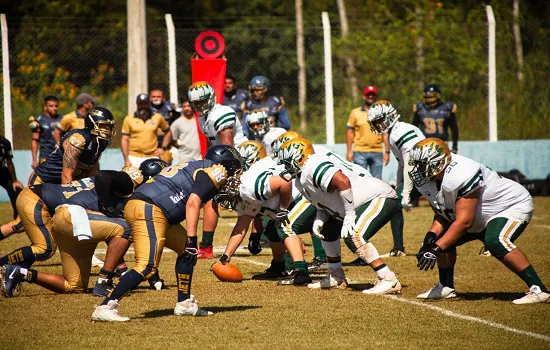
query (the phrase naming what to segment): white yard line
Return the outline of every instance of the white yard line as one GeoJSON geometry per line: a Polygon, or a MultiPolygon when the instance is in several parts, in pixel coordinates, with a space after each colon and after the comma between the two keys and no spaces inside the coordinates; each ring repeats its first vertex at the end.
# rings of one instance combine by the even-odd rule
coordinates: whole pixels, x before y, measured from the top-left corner
{"type": "Polygon", "coordinates": [[[399,297],[392,295],[387,295],[386,298],[397,301],[436,311],[446,316],[457,318],[463,320],[480,323],[491,327],[501,329],[509,332],[518,334],[537,339],[548,341],[550,342],[550,336],[545,335],[527,331],[521,330],[514,328],[501,324],[494,322],[485,320],[480,318],[461,314],[436,306],[427,303],[410,300],[405,298],[399,297]]]}
{"type": "Polygon", "coordinates": [[[550,225],[536,224],[534,224],[534,226],[538,227],[547,228],[545,229],[550,229],[550,225]]]}

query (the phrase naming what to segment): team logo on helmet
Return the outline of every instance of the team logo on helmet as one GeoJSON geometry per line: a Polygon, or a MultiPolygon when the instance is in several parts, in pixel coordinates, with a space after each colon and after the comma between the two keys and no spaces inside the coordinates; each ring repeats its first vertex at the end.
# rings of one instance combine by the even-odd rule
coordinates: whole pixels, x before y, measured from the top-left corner
{"type": "Polygon", "coordinates": [[[312,144],[304,138],[295,138],[297,139],[290,140],[281,145],[281,147],[278,153],[278,163],[284,165],[286,169],[280,175],[285,180],[289,181],[299,175],[306,161],[310,155],[315,153],[312,144]]]}
{"type": "Polygon", "coordinates": [[[376,102],[369,107],[368,114],[368,122],[374,134],[380,135],[388,132],[391,127],[395,124],[400,117],[396,110],[393,106],[390,101],[382,100],[376,102]]]}
{"type": "Polygon", "coordinates": [[[270,120],[265,111],[253,111],[246,116],[247,125],[251,133],[256,137],[260,139],[268,132],[271,126],[270,120]]]}
{"type": "Polygon", "coordinates": [[[431,178],[441,173],[450,162],[451,160],[451,152],[447,144],[439,138],[428,138],[418,142],[410,152],[409,165],[414,168],[408,173],[417,187],[422,186],[431,178]]]}
{"type": "Polygon", "coordinates": [[[212,109],[215,105],[216,99],[214,90],[210,84],[204,81],[200,81],[195,83],[190,86],[188,92],[188,96],[189,102],[193,110],[194,110],[202,117],[206,118],[212,109]]]}
{"type": "Polygon", "coordinates": [[[266,158],[267,154],[263,146],[260,142],[256,141],[247,141],[238,145],[237,149],[241,156],[243,160],[243,170],[245,171],[249,169],[254,163],[261,159],[266,158]]]}
{"type": "Polygon", "coordinates": [[[300,134],[294,131],[287,131],[279,136],[278,138],[273,141],[271,145],[273,153],[277,155],[281,147],[281,145],[290,140],[291,140],[302,137],[300,134]]]}

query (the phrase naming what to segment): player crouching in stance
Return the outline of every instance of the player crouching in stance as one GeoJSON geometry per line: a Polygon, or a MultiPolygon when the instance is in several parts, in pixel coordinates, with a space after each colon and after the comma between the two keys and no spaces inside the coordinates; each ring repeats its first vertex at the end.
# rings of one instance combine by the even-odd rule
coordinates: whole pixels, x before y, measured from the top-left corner
{"type": "Polygon", "coordinates": [[[319,282],[307,286],[311,288],[330,288],[345,285],[345,276],[342,266],[338,232],[349,249],[366,262],[377,274],[377,281],[374,287],[364,290],[364,294],[382,294],[399,293],[402,288],[396,276],[382,260],[374,246],[368,240],[387,223],[398,209],[398,202],[396,193],[388,184],[371,176],[359,166],[350,163],[333,153],[316,154],[310,142],[302,137],[285,142],[281,147],[278,154],[279,163],[285,165],[285,171],[280,174],[285,179],[297,178],[296,186],[318,210],[313,225],[313,233],[321,239],[326,252],[329,265],[329,275],[319,282]],[[336,244],[327,244],[327,242],[336,242],[336,244]]]}
{"type": "Polygon", "coordinates": [[[201,205],[210,201],[223,185],[242,168],[242,160],[236,149],[226,145],[218,145],[210,148],[205,155],[205,159],[165,168],[155,177],[141,186],[133,193],[124,209],[125,218],[131,228],[134,243],[136,264],[133,269],[124,274],[115,288],[101,304],[96,307],[91,317],[92,321],[129,321],[128,317],[118,315],[118,303],[121,298],[155,273],[165,246],[175,251],[178,255],[175,266],[177,284],[178,288],[177,303],[174,311],[174,315],[204,316],[213,314],[211,312],[201,309],[191,292],[191,285],[194,267],[197,261],[198,246],[197,241],[197,229],[201,205]],[[180,223],[186,221],[187,231],[180,223]]]}
{"type": "Polygon", "coordinates": [[[251,223],[255,217],[262,217],[267,218],[263,233],[269,238],[273,254],[273,259],[269,268],[261,274],[253,276],[253,279],[280,279],[277,285],[289,285],[304,286],[311,282],[307,266],[305,262],[300,238],[296,235],[311,231],[312,223],[315,213],[315,209],[299,192],[293,184],[282,179],[278,174],[285,169],[267,155],[263,147],[258,141],[248,141],[241,144],[237,147],[243,159],[243,165],[246,170],[241,176],[229,180],[215,199],[222,207],[232,210],[236,210],[238,214],[237,222],[233,230],[224,253],[219,260],[222,264],[228,262],[243,240],[251,223]],[[291,275],[285,274],[284,250],[288,250],[293,262],[293,271],[291,275]]]}
{"type": "Polygon", "coordinates": [[[521,278],[529,286],[529,291],[524,297],[514,300],[513,304],[527,304],[545,302],[549,301],[550,295],[525,255],[513,242],[520,236],[532,218],[533,204],[531,196],[520,184],[501,177],[491,169],[471,159],[452,153],[445,142],[436,138],[428,138],[417,143],[410,153],[411,177],[416,187],[428,200],[436,213],[432,224],[417,255],[419,269],[424,270],[433,269],[437,261],[439,272],[439,283],[428,291],[417,296],[422,299],[447,299],[456,297],[453,278],[456,255],[456,247],[476,239],[482,240],[493,256],[521,278]]]}

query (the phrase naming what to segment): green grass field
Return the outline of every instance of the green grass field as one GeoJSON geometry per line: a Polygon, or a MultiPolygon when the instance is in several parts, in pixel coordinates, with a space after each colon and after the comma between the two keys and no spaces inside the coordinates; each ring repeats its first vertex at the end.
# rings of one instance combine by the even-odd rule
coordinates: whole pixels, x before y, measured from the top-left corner
{"type": "MultiPolygon", "coordinates": [[[[243,272],[245,281],[235,284],[219,282],[208,269],[215,260],[200,260],[195,269],[192,290],[203,308],[216,313],[210,317],[200,318],[172,316],[176,300],[175,278],[173,268],[176,256],[173,252],[165,252],[160,267],[161,277],[166,280],[169,290],[151,291],[145,283],[121,302],[120,313],[133,319],[129,322],[120,324],[91,323],[90,316],[99,299],[90,294],[58,295],[31,284],[25,284],[20,297],[8,299],[0,297],[0,349],[37,349],[154,349],[211,348],[234,349],[386,349],[452,348],[467,349],[550,349],[550,304],[515,306],[510,301],[527,292],[524,283],[495,259],[477,256],[482,242],[472,242],[460,248],[455,277],[455,286],[461,298],[457,300],[434,302],[416,301],[416,295],[427,290],[437,282],[437,273],[417,270],[415,256],[384,259],[397,274],[404,286],[402,295],[395,297],[366,296],[359,291],[375,281],[375,275],[369,267],[344,267],[353,288],[333,290],[312,290],[302,287],[281,287],[270,281],[252,281],[249,277],[267,268],[271,258],[269,249],[255,257],[243,251],[233,260],[243,272]]],[[[516,243],[527,255],[545,283],[550,286],[550,198],[535,198],[535,215],[533,221],[516,243]]],[[[416,252],[430,224],[431,211],[424,201],[420,207],[405,215],[405,245],[408,253],[416,252]]],[[[222,217],[215,238],[215,247],[224,248],[235,217],[222,217]]],[[[371,240],[382,254],[389,251],[392,245],[390,229],[386,227],[371,240]]],[[[1,255],[29,242],[24,233],[0,242],[1,255]]],[[[34,265],[40,271],[62,273],[58,253],[51,260],[34,265]]],[[[3,202],[0,206],[0,222],[7,222],[11,216],[11,206],[3,202]]],[[[311,260],[313,254],[309,236],[304,236],[308,250],[306,260],[311,260]]],[[[343,246],[343,262],[351,262],[355,257],[343,246]]],[[[93,286],[99,269],[93,269],[89,287],[93,286]]],[[[133,253],[129,252],[126,259],[131,265],[133,253]]]]}

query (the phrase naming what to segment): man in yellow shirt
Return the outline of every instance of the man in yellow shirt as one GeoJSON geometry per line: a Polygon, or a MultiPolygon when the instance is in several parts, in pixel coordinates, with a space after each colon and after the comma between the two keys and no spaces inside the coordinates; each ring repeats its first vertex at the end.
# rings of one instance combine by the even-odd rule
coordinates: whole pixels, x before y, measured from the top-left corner
{"type": "Polygon", "coordinates": [[[368,122],[368,109],[377,100],[377,89],[373,86],[366,86],[363,92],[364,105],[356,108],[351,111],[347,124],[347,160],[359,165],[368,170],[375,177],[381,179],[382,175],[382,166],[388,164],[390,151],[388,138],[387,134],[380,136],[373,133],[368,122]],[[381,145],[384,144],[384,153],[381,145]]]}
{"type": "Polygon", "coordinates": [[[136,99],[137,109],[132,115],[128,115],[124,120],[122,128],[121,148],[125,163],[125,166],[133,166],[138,168],[143,161],[150,158],[158,158],[165,151],[170,150],[171,138],[171,133],[169,125],[162,115],[152,112],[150,101],[148,94],[143,93],[138,95],[136,99]],[[159,129],[165,133],[161,148],[158,148],[157,137],[157,133],[159,129]]]}
{"type": "Polygon", "coordinates": [[[67,114],[62,118],[53,134],[54,141],[57,143],[61,138],[64,134],[71,130],[84,128],[84,117],[90,109],[92,109],[98,101],[97,99],[86,93],[80,93],[76,99],[77,109],[72,112],[67,114]]]}

